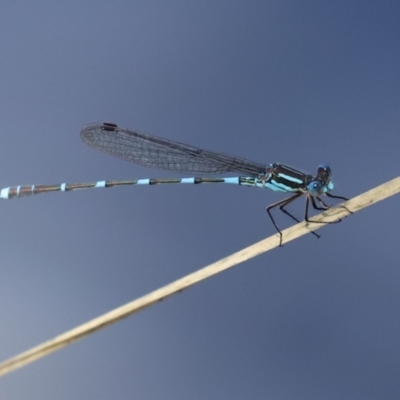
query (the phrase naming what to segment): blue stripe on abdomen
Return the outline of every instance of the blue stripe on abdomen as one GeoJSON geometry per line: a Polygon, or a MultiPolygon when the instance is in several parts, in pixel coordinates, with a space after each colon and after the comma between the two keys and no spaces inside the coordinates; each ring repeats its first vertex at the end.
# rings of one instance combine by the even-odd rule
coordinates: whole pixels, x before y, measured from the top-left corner
{"type": "Polygon", "coordinates": [[[224,178],[224,182],[228,184],[239,184],[239,177],[227,177],[229,178],[224,178]]]}
{"type": "Polygon", "coordinates": [[[279,177],[288,181],[293,182],[299,184],[303,184],[303,182],[302,180],[285,174],[281,173],[278,173],[279,177]]]}

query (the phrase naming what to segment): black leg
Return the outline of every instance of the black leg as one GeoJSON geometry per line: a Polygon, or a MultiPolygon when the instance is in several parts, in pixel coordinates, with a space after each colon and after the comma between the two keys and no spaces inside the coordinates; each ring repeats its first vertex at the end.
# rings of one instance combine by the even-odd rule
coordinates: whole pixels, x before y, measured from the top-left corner
{"type": "MultiPolygon", "coordinates": [[[[280,210],[297,222],[300,223],[301,221],[299,220],[290,213],[283,207],[285,207],[293,201],[303,195],[304,194],[300,192],[290,197],[280,201],[272,204],[266,208],[266,210],[269,216],[280,236],[280,242],[279,246],[282,247],[282,242],[283,236],[281,231],[278,227],[270,211],[274,208],[279,206],[280,210]]],[[[312,231],[309,233],[311,233],[318,238],[320,238],[320,235],[316,234],[316,233],[312,231]]]]}
{"type": "MultiPolygon", "coordinates": [[[[326,193],[326,196],[332,198],[344,200],[346,201],[349,200],[348,198],[340,196],[336,196],[329,193],[326,193]]],[[[353,214],[353,212],[346,207],[342,205],[339,205],[339,207],[341,207],[345,209],[350,213],[348,214],[353,214]]]]}
{"type": "MultiPolygon", "coordinates": [[[[316,202],[314,201],[313,207],[315,208],[313,209],[322,210],[327,210],[332,207],[330,206],[323,201],[320,197],[316,197],[317,200],[321,203],[324,208],[319,208],[316,206],[316,202]]],[[[315,200],[314,198],[313,200],[315,200]]]]}
{"type": "Polygon", "coordinates": [[[324,211],[328,210],[331,207],[326,204],[318,197],[316,197],[320,202],[323,206],[324,207],[318,207],[316,203],[314,198],[310,195],[308,195],[306,199],[305,219],[307,222],[325,224],[332,224],[341,222],[341,219],[334,221],[328,221],[330,222],[322,221],[314,221],[309,219],[308,215],[309,203],[309,199],[311,199],[311,201],[313,208],[317,210],[324,211]]]}
{"type": "Polygon", "coordinates": [[[336,196],[331,194],[327,192],[328,193],[325,193],[326,196],[332,198],[341,199],[346,201],[349,200],[348,198],[340,196],[336,196]]]}
{"type": "Polygon", "coordinates": [[[282,233],[280,229],[278,227],[270,211],[274,208],[278,206],[284,207],[286,205],[290,203],[302,195],[302,193],[296,193],[296,194],[290,197],[280,201],[272,204],[267,207],[266,210],[273,224],[278,232],[280,236],[280,243],[279,245],[281,248],[282,244],[282,233]]]}
{"type": "MultiPolygon", "coordinates": [[[[291,202],[286,202],[279,207],[282,212],[283,212],[291,218],[297,222],[300,223],[301,221],[294,216],[285,209],[286,205],[287,205],[291,202]]],[[[318,238],[321,236],[313,231],[309,232],[318,238]]],[[[295,199],[294,197],[293,201],[295,199]]]]}

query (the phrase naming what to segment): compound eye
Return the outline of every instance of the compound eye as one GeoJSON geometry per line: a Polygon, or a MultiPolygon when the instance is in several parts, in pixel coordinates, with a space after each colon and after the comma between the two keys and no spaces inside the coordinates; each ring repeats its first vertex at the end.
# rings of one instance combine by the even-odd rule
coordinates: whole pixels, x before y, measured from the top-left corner
{"type": "Polygon", "coordinates": [[[330,177],[331,175],[331,168],[326,164],[322,164],[318,167],[317,172],[318,176],[323,177],[330,177]]]}
{"type": "Polygon", "coordinates": [[[313,181],[308,185],[308,189],[309,193],[313,196],[318,196],[321,194],[321,190],[323,186],[321,182],[317,181],[313,181]]]}
{"type": "Polygon", "coordinates": [[[319,191],[322,186],[322,184],[320,182],[316,181],[317,182],[313,182],[312,185],[314,191],[319,191]]]}

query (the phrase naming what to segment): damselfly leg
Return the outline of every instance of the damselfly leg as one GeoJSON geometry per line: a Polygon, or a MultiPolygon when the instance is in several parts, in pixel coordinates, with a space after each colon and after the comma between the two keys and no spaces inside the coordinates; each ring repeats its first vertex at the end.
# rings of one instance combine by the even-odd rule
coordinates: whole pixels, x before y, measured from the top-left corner
{"type": "MultiPolygon", "coordinates": [[[[325,193],[327,197],[333,198],[335,199],[339,199],[347,201],[349,200],[348,198],[341,196],[336,196],[329,193],[325,193]]],[[[341,205],[337,206],[340,207],[341,207],[345,209],[350,213],[348,214],[352,214],[354,213],[345,206],[341,205]]]]}
{"type": "MultiPolygon", "coordinates": [[[[282,200],[278,202],[272,204],[267,207],[266,210],[273,224],[278,232],[280,236],[280,241],[279,246],[282,247],[282,244],[283,236],[281,231],[277,225],[272,215],[271,210],[274,208],[279,206],[279,209],[284,213],[297,222],[300,223],[301,221],[294,216],[285,209],[286,206],[298,198],[302,196],[303,193],[300,192],[288,198],[282,200]]],[[[312,231],[311,233],[318,238],[321,236],[312,231]]]]}
{"type": "MultiPolygon", "coordinates": [[[[310,220],[308,216],[309,209],[309,205],[310,199],[314,209],[321,211],[325,211],[331,208],[333,206],[330,206],[323,201],[320,197],[316,197],[316,198],[320,203],[323,207],[319,207],[316,202],[314,197],[307,194],[306,198],[305,219],[306,222],[325,224],[333,224],[338,223],[342,221],[342,219],[339,219],[335,221],[318,221],[310,220]]],[[[340,199],[344,200],[348,200],[347,198],[340,196],[334,196],[327,193],[326,194],[328,197],[340,199]]],[[[352,212],[346,207],[341,205],[337,206],[340,207],[345,208],[348,212],[352,214],[352,212]]]]}

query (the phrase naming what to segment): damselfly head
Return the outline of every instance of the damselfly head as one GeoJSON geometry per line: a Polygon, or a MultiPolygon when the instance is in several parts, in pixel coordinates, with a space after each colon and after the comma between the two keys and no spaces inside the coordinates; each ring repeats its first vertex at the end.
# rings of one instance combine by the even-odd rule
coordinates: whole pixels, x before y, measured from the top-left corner
{"type": "Polygon", "coordinates": [[[317,170],[317,174],[311,182],[307,186],[308,192],[314,197],[322,195],[334,189],[334,185],[331,179],[331,168],[325,164],[321,164],[317,170]]]}

